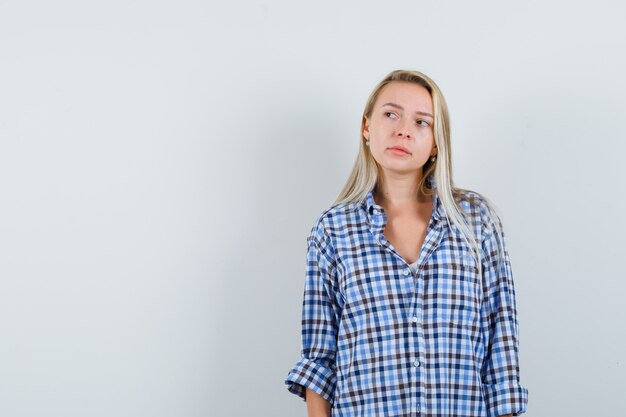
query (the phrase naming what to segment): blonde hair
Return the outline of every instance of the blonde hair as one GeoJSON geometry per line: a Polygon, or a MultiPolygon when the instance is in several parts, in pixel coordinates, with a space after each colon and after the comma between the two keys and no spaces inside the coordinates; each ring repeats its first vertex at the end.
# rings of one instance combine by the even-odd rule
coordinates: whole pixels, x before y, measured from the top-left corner
{"type": "Polygon", "coordinates": [[[374,105],[382,89],[391,82],[396,81],[415,83],[425,88],[431,94],[434,115],[433,131],[435,144],[438,149],[437,158],[433,163],[429,158],[422,168],[422,177],[418,185],[418,192],[429,197],[436,193],[444,209],[449,227],[452,228],[450,221],[455,225],[472,250],[479,272],[482,276],[481,245],[474,236],[459,202],[464,199],[472,205],[478,204],[487,216],[488,226],[493,227],[494,236],[498,239],[499,259],[504,260],[504,246],[502,226],[495,205],[485,196],[475,191],[465,189],[454,186],[452,171],[449,112],[442,92],[433,80],[421,72],[405,70],[395,70],[388,74],[374,89],[367,100],[363,114],[361,126],[361,138],[357,158],[350,175],[334,204],[363,202],[367,196],[368,192],[378,186],[380,175],[380,168],[366,144],[363,132],[366,117],[371,118],[374,105]],[[434,172],[436,188],[430,188],[426,180],[434,172]]]}

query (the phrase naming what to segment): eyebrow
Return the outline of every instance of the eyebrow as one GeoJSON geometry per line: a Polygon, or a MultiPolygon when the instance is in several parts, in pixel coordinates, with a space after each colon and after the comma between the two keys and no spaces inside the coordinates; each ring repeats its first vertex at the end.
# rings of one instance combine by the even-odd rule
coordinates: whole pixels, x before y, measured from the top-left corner
{"type": "MultiPolygon", "coordinates": [[[[404,110],[405,109],[401,106],[395,103],[390,102],[382,105],[381,107],[388,106],[394,107],[400,109],[400,110],[404,110]]],[[[422,115],[427,116],[434,119],[434,117],[429,113],[418,111],[417,111],[414,113],[422,115]]]]}

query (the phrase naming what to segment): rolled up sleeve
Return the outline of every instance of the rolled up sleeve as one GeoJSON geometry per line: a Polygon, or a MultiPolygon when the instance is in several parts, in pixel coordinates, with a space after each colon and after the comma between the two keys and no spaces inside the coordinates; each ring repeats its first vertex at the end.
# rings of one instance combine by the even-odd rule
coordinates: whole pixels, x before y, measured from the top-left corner
{"type": "Polygon", "coordinates": [[[499,227],[499,231],[493,227],[488,228],[482,241],[483,257],[483,300],[481,311],[483,318],[483,334],[487,335],[486,340],[486,351],[481,372],[483,390],[489,417],[495,417],[507,414],[518,416],[526,411],[528,392],[526,388],[520,384],[519,367],[518,337],[519,333],[513,276],[506,242],[500,219],[496,217],[499,227]]]}
{"type": "Polygon", "coordinates": [[[301,333],[301,357],[294,367],[289,372],[284,382],[290,392],[306,400],[305,395],[306,388],[310,389],[323,397],[332,405],[334,401],[334,395],[336,384],[336,353],[338,318],[340,314],[334,295],[336,290],[335,277],[335,268],[333,260],[333,252],[327,239],[320,235],[319,229],[314,228],[307,239],[306,270],[302,308],[301,333]]]}

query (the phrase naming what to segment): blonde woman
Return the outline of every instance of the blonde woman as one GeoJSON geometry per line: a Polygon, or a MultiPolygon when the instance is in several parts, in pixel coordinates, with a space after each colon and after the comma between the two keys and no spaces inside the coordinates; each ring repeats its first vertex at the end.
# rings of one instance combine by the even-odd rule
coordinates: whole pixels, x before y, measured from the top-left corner
{"type": "Polygon", "coordinates": [[[326,416],[517,416],[526,411],[528,390],[520,384],[518,358],[518,326],[513,276],[501,222],[493,204],[481,193],[453,186],[449,116],[444,97],[433,80],[418,71],[391,71],[374,89],[364,108],[358,157],[349,178],[337,200],[317,218],[307,239],[307,260],[302,312],[302,356],[284,380],[288,390],[305,400],[309,417],[326,416]]]}

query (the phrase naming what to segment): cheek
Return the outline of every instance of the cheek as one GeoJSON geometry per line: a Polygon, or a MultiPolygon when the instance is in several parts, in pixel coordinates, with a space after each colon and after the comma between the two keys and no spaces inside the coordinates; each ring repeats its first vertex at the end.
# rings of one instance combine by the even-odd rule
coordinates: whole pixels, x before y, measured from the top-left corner
{"type": "Polygon", "coordinates": [[[431,129],[423,129],[421,130],[417,130],[415,138],[416,136],[418,146],[422,146],[430,148],[434,145],[434,137],[433,133],[431,129]]]}
{"type": "Polygon", "coordinates": [[[374,142],[370,139],[370,150],[375,160],[380,163],[385,157],[385,145],[379,141],[374,142]]]}
{"type": "Polygon", "coordinates": [[[381,132],[388,131],[392,128],[393,124],[393,120],[391,119],[377,118],[373,118],[371,123],[370,126],[370,131],[375,132],[381,132]]]}
{"type": "Polygon", "coordinates": [[[414,131],[415,129],[416,134],[423,137],[432,136],[433,132],[432,127],[428,127],[420,126],[416,125],[414,131]]]}

